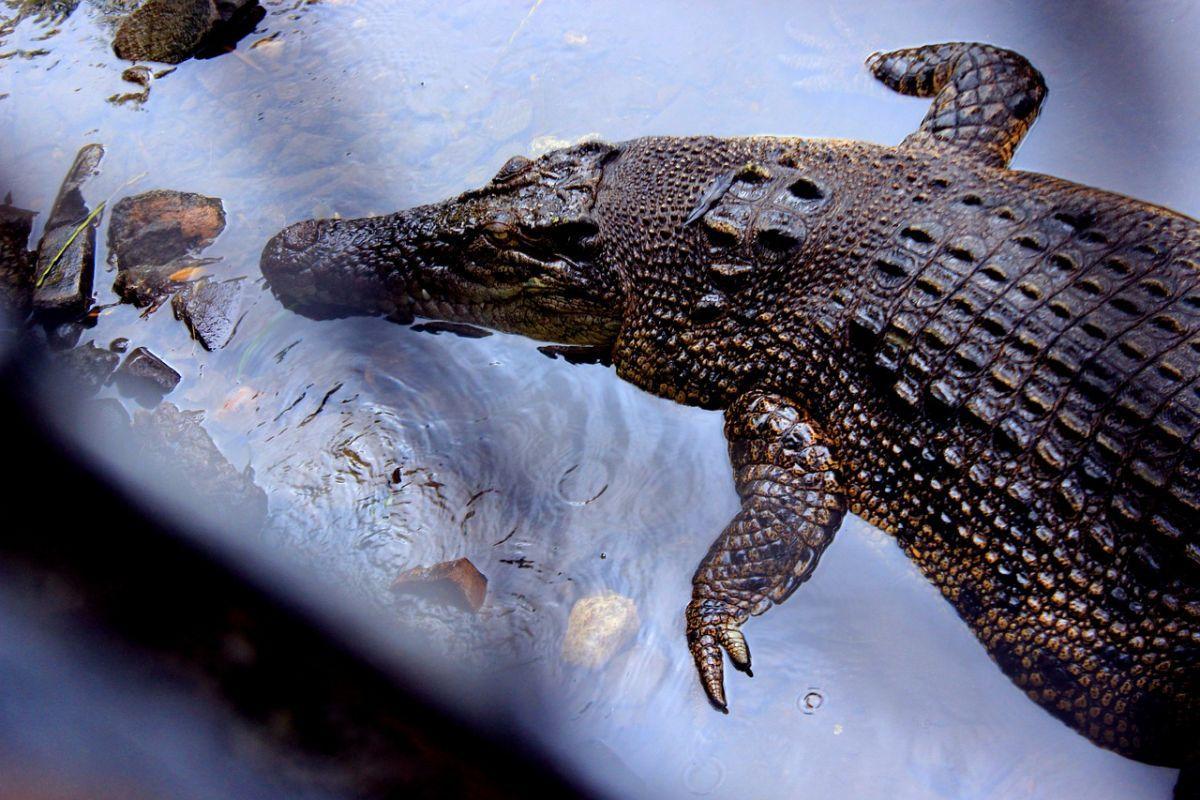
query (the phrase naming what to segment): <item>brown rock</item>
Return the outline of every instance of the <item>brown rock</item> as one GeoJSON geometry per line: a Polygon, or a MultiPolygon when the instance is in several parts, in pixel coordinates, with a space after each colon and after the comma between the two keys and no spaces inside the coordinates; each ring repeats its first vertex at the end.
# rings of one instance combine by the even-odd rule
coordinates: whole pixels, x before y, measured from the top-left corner
{"type": "Polygon", "coordinates": [[[221,199],[198,194],[159,189],[122,199],[114,206],[108,232],[110,256],[120,270],[138,267],[163,265],[199,251],[211,244],[224,229],[226,221],[221,199]]]}
{"type": "Polygon", "coordinates": [[[443,603],[476,612],[482,607],[486,595],[487,579],[466,557],[451,561],[442,562],[429,567],[419,567],[407,570],[399,575],[393,583],[393,590],[422,595],[443,603]]]}

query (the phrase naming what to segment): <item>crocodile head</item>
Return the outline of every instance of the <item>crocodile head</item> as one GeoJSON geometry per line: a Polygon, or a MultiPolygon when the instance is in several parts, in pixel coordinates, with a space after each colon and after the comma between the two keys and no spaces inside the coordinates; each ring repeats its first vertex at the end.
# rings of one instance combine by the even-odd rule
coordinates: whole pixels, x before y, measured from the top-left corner
{"type": "Polygon", "coordinates": [[[350,220],[311,220],[294,224],[273,237],[263,250],[261,268],[273,291],[285,305],[314,318],[356,315],[386,315],[404,322],[416,316],[481,325],[547,341],[596,346],[611,345],[618,332],[624,296],[617,275],[604,264],[598,224],[592,213],[604,166],[615,150],[609,145],[590,143],[553,152],[534,160],[518,156],[508,160],[488,185],[450,200],[380,217],[350,220]]]}

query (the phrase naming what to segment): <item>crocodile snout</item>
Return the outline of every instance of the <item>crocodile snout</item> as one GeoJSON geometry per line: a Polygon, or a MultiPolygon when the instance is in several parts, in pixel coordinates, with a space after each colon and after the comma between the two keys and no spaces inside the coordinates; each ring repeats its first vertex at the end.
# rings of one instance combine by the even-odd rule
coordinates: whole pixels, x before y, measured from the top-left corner
{"type": "Polygon", "coordinates": [[[353,290],[359,288],[355,281],[347,280],[342,268],[347,255],[330,246],[329,237],[334,220],[306,220],[286,227],[269,240],[262,253],[260,264],[263,275],[271,289],[284,305],[297,310],[331,305],[351,306],[358,296],[351,297],[353,290]]]}

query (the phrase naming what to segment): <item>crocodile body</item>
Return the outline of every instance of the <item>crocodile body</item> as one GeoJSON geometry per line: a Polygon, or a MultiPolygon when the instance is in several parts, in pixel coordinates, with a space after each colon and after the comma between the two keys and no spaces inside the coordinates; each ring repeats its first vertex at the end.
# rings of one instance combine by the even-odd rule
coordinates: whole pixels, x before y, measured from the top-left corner
{"type": "Polygon", "coordinates": [[[899,146],[794,138],[644,138],[612,146],[595,143],[507,164],[490,185],[447,202],[373,220],[301,222],[278,235],[264,250],[263,271],[282,301],[316,317],[366,312],[473,322],[574,346],[553,350],[612,362],[622,379],[679,402],[723,411],[741,508],[698,568],[686,617],[688,642],[711,702],[725,709],[722,652],[741,670],[751,666],[741,624],[787,598],[812,573],[848,511],[889,532],[967,622],[1001,668],[1034,700],[1098,744],[1152,763],[1192,766],[1200,757],[1200,229],[1196,221],[1161,207],[1047,176],[1009,170],[1006,164],[1037,114],[1046,90],[1039,74],[1015,53],[984,45],[948,44],[877,55],[868,63],[878,78],[903,93],[934,98],[922,127],[899,146]]]}

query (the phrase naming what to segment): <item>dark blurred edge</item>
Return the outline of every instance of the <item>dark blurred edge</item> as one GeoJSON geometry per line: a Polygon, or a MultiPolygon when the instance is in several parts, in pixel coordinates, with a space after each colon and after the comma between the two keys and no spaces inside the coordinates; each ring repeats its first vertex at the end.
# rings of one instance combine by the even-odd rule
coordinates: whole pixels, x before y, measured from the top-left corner
{"type": "MultiPolygon", "coordinates": [[[[379,661],[321,630],[308,615],[216,555],[200,551],[192,539],[157,520],[73,453],[43,416],[44,398],[36,397],[41,366],[27,353],[0,361],[0,406],[7,429],[6,523],[0,524],[0,637],[7,658],[18,651],[17,665],[0,660],[0,797],[213,796],[201,787],[188,787],[185,765],[195,752],[172,753],[172,737],[157,734],[153,745],[113,754],[112,762],[123,764],[117,790],[104,786],[113,776],[94,773],[106,747],[131,749],[118,740],[90,742],[88,758],[73,758],[71,747],[54,745],[80,733],[57,729],[53,713],[34,714],[36,732],[11,709],[26,706],[50,708],[50,697],[5,696],[19,684],[7,676],[31,673],[53,689],[58,677],[45,674],[45,655],[8,638],[31,628],[103,674],[120,687],[119,697],[146,695],[152,706],[163,692],[183,697],[185,712],[166,719],[180,728],[176,749],[195,750],[186,741],[192,721],[219,711],[235,721],[215,745],[231,761],[194,767],[270,777],[242,784],[244,796],[478,797],[583,796],[544,758],[517,740],[477,730],[467,721],[432,705],[418,685],[411,691],[371,663],[379,661]],[[170,776],[172,789],[163,791],[162,774],[170,776]],[[154,763],[166,752],[169,765],[154,763]]],[[[122,727],[120,720],[92,719],[112,712],[112,697],[88,697],[86,685],[80,713],[100,730],[122,727]]]]}

